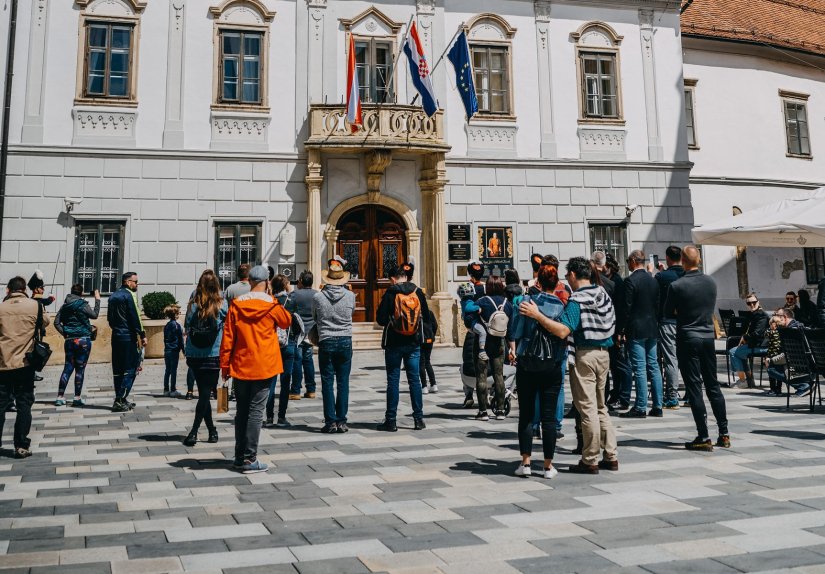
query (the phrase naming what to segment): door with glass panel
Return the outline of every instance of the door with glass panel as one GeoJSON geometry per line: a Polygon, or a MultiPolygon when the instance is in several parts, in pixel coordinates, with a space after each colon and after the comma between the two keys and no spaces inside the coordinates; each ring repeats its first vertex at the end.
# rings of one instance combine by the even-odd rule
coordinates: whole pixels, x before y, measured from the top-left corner
{"type": "Polygon", "coordinates": [[[218,275],[222,290],[237,281],[237,269],[239,265],[244,264],[255,266],[261,262],[261,224],[216,224],[216,246],[215,255],[216,259],[215,270],[218,275]]]}
{"type": "Polygon", "coordinates": [[[348,212],[339,220],[338,227],[339,233],[336,252],[347,261],[346,269],[352,274],[349,286],[356,297],[356,308],[353,320],[357,322],[375,322],[377,308],[384,293],[391,283],[388,276],[390,267],[404,262],[407,256],[404,223],[397,214],[383,207],[370,205],[358,207],[348,212]]]}

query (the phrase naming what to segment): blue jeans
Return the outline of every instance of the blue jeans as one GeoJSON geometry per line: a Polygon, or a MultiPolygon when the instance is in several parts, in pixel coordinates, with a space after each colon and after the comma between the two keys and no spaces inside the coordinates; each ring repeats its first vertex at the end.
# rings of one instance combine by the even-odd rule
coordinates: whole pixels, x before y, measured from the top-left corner
{"type": "Polygon", "coordinates": [[[121,399],[127,398],[134,382],[140,362],[140,355],[138,350],[136,341],[128,340],[112,339],[111,343],[112,353],[112,366],[114,387],[116,398],[121,399]]]}
{"type": "Polygon", "coordinates": [[[302,374],[306,392],[312,393],[316,392],[315,371],[313,360],[313,348],[311,344],[304,342],[297,347],[295,358],[293,363],[292,382],[290,392],[292,394],[300,394],[301,390],[302,374]]]}
{"type": "Polygon", "coordinates": [[[729,351],[731,371],[734,375],[739,372],[751,372],[748,363],[748,358],[752,355],[757,354],[764,355],[767,349],[758,347],[752,348],[747,345],[741,345],[734,348],[729,351]]]}
{"type": "Polygon", "coordinates": [[[180,351],[177,349],[173,351],[165,351],[164,354],[165,367],[164,378],[164,392],[172,392],[176,391],[176,377],[179,363],[180,351]]]}
{"type": "Polygon", "coordinates": [[[399,399],[400,371],[402,362],[407,376],[414,418],[423,419],[423,403],[422,390],[420,382],[420,347],[418,343],[386,348],[385,351],[385,364],[387,375],[387,407],[384,420],[395,421],[399,399]]]}
{"type": "MultiPolygon", "coordinates": [[[[289,399],[290,385],[296,346],[294,341],[290,341],[286,346],[280,348],[283,367],[284,371],[280,376],[281,380],[281,387],[279,395],[278,414],[278,419],[285,418],[287,408],[289,399]]],[[[271,379],[268,395],[266,402],[266,415],[267,419],[274,419],[274,408],[275,390],[278,379],[277,375],[271,379]]]]}
{"type": "Polygon", "coordinates": [[[663,382],[657,357],[657,348],[658,340],[654,338],[628,340],[629,354],[636,382],[636,393],[635,408],[646,411],[648,392],[648,378],[652,386],[653,409],[662,409],[663,382]]]}
{"type": "MultiPolygon", "coordinates": [[[[767,370],[768,376],[774,379],[780,383],[780,391],[781,389],[781,383],[785,383],[786,377],[785,372],[783,368],[778,368],[770,365],[767,370]]],[[[801,388],[809,388],[810,386],[809,381],[803,380],[798,380],[800,381],[790,383],[790,386],[797,390],[801,388]]]]}
{"type": "MultiPolygon", "coordinates": [[[[338,423],[346,423],[347,419],[349,390],[349,383],[352,361],[353,350],[351,337],[330,337],[319,342],[319,366],[321,377],[324,418],[325,424],[338,423]]],[[[310,392],[308,386],[306,391],[310,392]]]]}
{"type": "Polygon", "coordinates": [[[62,398],[73,371],[75,374],[74,384],[75,396],[80,398],[84,381],[85,369],[91,352],[92,344],[90,337],[68,338],[64,341],[65,363],[64,369],[59,381],[59,387],[58,396],[62,398]]]}

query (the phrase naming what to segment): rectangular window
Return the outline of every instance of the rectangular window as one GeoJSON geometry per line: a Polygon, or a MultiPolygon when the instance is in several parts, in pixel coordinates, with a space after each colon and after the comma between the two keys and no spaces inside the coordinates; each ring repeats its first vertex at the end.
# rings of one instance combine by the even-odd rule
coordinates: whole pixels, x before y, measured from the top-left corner
{"type": "Polygon", "coordinates": [[[825,276],[825,248],[804,248],[804,258],[807,283],[813,285],[818,284],[825,276]]]}
{"type": "Polygon", "coordinates": [[[784,100],[784,108],[786,131],[787,146],[788,154],[798,156],[810,156],[811,152],[809,136],[807,113],[807,105],[804,101],[784,100]]]}
{"type": "Polygon", "coordinates": [[[220,66],[221,74],[221,103],[262,104],[261,84],[262,80],[262,56],[263,34],[259,32],[246,32],[225,30],[220,32],[221,58],[220,66]]]}
{"type": "Polygon", "coordinates": [[[608,253],[612,253],[615,257],[620,267],[620,274],[625,275],[627,271],[626,266],[627,252],[626,225],[622,223],[614,224],[590,224],[589,229],[591,252],[598,250],[608,253]]]}
{"type": "Polygon", "coordinates": [[[123,259],[125,227],[124,222],[82,222],[77,224],[75,238],[75,265],[74,282],[82,284],[85,292],[90,292],[98,288],[102,294],[112,294],[120,285],[120,278],[123,272],[123,259]]]}
{"type": "Polygon", "coordinates": [[[583,110],[585,118],[595,118],[618,119],[619,115],[616,63],[616,54],[598,53],[580,53],[582,76],[583,110]]]}
{"type": "Polygon", "coordinates": [[[478,101],[478,107],[480,113],[508,115],[512,114],[509,81],[509,46],[481,45],[470,45],[472,58],[475,88],[478,101]]]}
{"type": "Polygon", "coordinates": [[[261,224],[253,223],[239,224],[221,223],[216,225],[215,268],[221,284],[221,288],[224,289],[237,280],[237,267],[242,264],[256,265],[261,262],[261,224]]]}
{"type": "Polygon", "coordinates": [[[361,99],[363,103],[379,103],[392,101],[393,95],[391,91],[390,81],[393,71],[393,41],[374,39],[360,39],[355,41],[356,63],[361,99]]]}
{"type": "Polygon", "coordinates": [[[130,81],[132,62],[132,46],[133,26],[119,23],[89,22],[86,27],[86,68],[84,92],[85,97],[128,99],[132,97],[130,91],[130,81]]]}
{"type": "Polygon", "coordinates": [[[685,118],[687,135],[688,147],[694,149],[698,147],[696,134],[695,119],[694,115],[695,111],[695,90],[692,88],[685,88],[684,92],[685,100],[685,118]]]}

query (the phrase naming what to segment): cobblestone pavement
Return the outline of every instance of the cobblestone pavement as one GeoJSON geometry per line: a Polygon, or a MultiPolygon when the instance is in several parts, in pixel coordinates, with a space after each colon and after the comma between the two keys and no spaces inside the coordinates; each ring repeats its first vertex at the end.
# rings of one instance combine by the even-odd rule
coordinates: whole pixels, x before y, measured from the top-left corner
{"type": "MultiPolygon", "coordinates": [[[[321,435],[321,397],[290,402],[288,416],[295,425],[291,430],[263,430],[260,459],[273,465],[268,473],[245,476],[232,471],[227,460],[233,451],[232,412],[217,417],[221,442],[187,448],[180,444],[190,425],[195,402],[159,397],[163,365],[148,363],[135,388],[136,411],[122,415],[110,413],[109,367],[93,364],[87,372],[88,406],[82,409],[52,406],[58,370],[48,369],[38,391],[32,436],[34,456],[24,461],[0,458],[0,572],[158,573],[163,572],[431,572],[492,574],[510,572],[650,572],[654,573],[825,572],[825,439],[821,412],[809,414],[806,399],[793,399],[791,413],[784,410],[784,399],[760,397],[756,392],[726,390],[734,447],[709,453],[687,453],[680,444],[694,436],[689,410],[667,411],[663,419],[614,420],[619,434],[621,472],[589,476],[561,474],[553,481],[512,477],[518,458],[515,418],[481,423],[461,407],[457,350],[439,350],[433,355],[442,392],[425,396],[428,429],[414,433],[411,418],[401,416],[398,434],[375,432],[384,407],[382,356],[374,352],[357,353],[351,386],[350,433],[321,435]]],[[[555,458],[560,470],[576,461],[572,426],[565,420],[565,436],[555,458]]],[[[409,412],[409,399],[402,394],[401,415],[409,412]]]]}

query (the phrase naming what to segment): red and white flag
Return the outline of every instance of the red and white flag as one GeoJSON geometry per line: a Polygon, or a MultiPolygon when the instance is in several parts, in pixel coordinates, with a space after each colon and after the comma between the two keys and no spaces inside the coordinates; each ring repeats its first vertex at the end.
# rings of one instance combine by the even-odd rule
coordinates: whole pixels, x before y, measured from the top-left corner
{"type": "Polygon", "coordinates": [[[362,113],[359,84],[356,67],[356,57],[354,40],[352,34],[350,34],[347,74],[347,120],[350,125],[350,129],[354,133],[363,127],[362,122],[362,113]]]}

